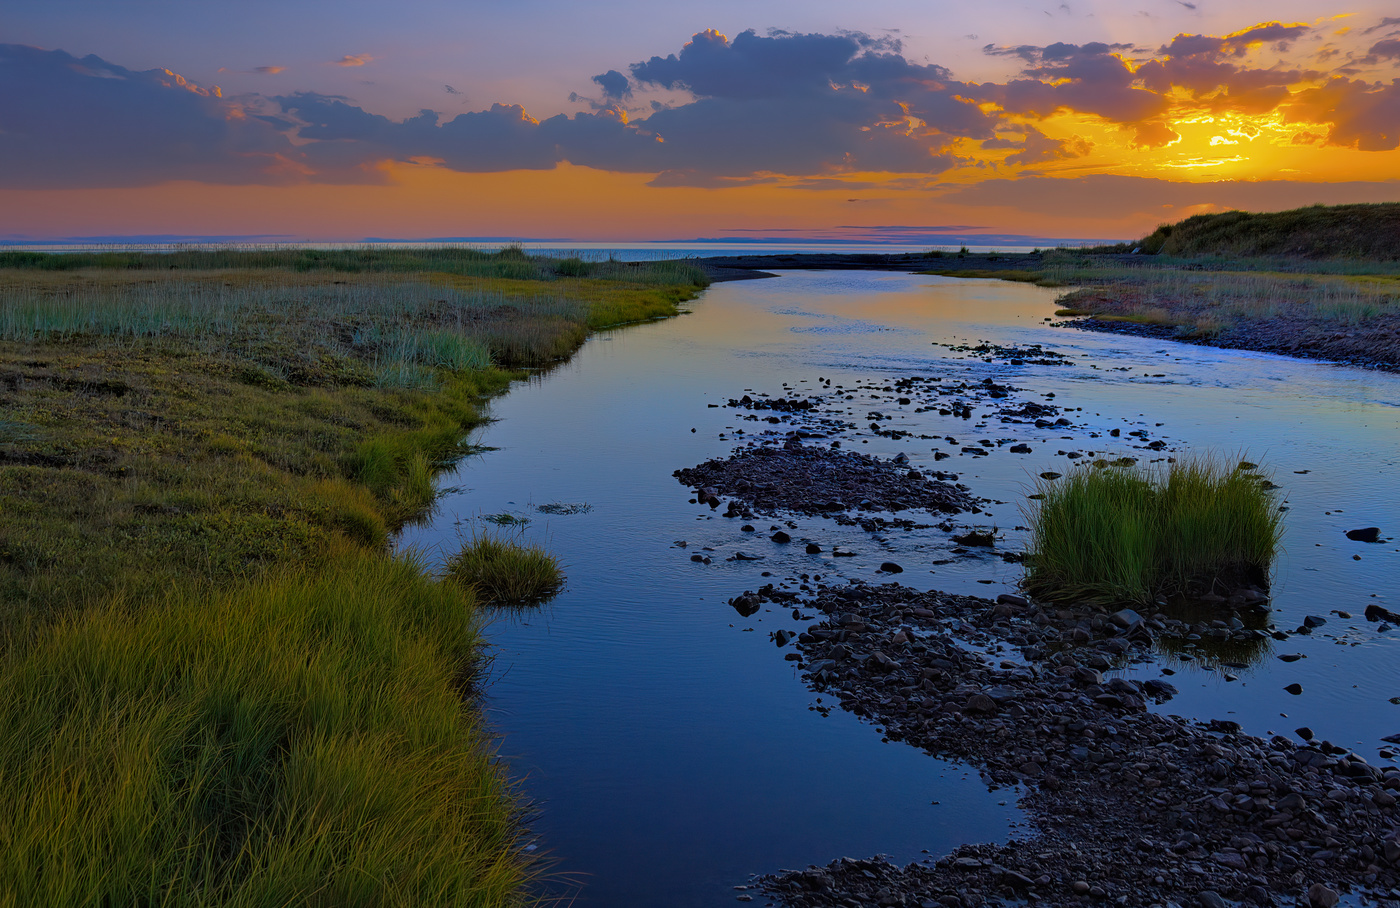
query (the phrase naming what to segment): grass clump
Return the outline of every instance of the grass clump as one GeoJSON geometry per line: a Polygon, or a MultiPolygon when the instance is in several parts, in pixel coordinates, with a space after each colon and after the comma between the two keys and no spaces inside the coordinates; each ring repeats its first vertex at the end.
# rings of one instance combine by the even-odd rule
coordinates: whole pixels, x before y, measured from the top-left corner
{"type": "Polygon", "coordinates": [[[1059,480],[1038,480],[1026,557],[1025,589],[1035,597],[1052,601],[1089,601],[1104,605],[1123,603],[1150,604],[1161,596],[1197,596],[1219,587],[1229,590],[1245,585],[1267,586],[1269,569],[1281,537],[1282,521],[1271,483],[1251,469],[1227,466],[1210,457],[1182,458],[1159,469],[1120,462],[1082,466],[1059,480]]]}
{"type": "Polygon", "coordinates": [[[485,603],[497,605],[527,605],[540,603],[556,595],[563,588],[564,576],[557,560],[541,546],[524,543],[501,534],[483,531],[472,536],[448,565],[448,576],[475,593],[485,603]]]}
{"type": "Polygon", "coordinates": [[[412,561],[355,553],[313,573],[285,572],[227,594],[177,594],[154,606],[113,600],[51,624],[0,663],[0,833],[0,902],[12,905],[408,905],[510,906],[522,904],[521,885],[533,874],[519,840],[518,803],[495,762],[466,691],[477,641],[470,591],[432,580],[412,561]]]}

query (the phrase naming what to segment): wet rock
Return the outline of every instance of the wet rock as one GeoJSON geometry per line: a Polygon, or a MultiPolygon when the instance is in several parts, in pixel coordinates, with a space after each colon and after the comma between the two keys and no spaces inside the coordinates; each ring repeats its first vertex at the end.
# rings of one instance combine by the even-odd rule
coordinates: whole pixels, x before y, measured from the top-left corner
{"type": "Polygon", "coordinates": [[[1366,606],[1364,614],[1367,621],[1377,622],[1382,621],[1392,623],[1400,623],[1400,613],[1396,613],[1376,604],[1370,604],[1366,606]]]}
{"type": "Polygon", "coordinates": [[[1284,688],[1285,691],[1293,695],[1299,695],[1303,692],[1303,688],[1301,684],[1296,682],[1288,684],[1284,688]]]}
{"type": "Polygon", "coordinates": [[[1346,531],[1345,535],[1349,540],[1370,543],[1375,543],[1379,541],[1380,535],[1380,529],[1377,527],[1367,527],[1346,531]]]}
{"type": "Polygon", "coordinates": [[[886,561],[881,564],[879,568],[880,572],[895,574],[902,573],[904,569],[897,563],[886,561]]]}
{"type": "Polygon", "coordinates": [[[819,544],[813,543],[808,543],[805,548],[806,554],[819,554],[822,550],[819,544]]]}
{"type": "Polygon", "coordinates": [[[785,531],[780,530],[772,534],[770,538],[773,542],[783,544],[791,542],[791,536],[785,531]]]}
{"type": "Polygon", "coordinates": [[[826,516],[852,509],[887,512],[914,509],[951,513],[973,509],[976,503],[964,487],[905,468],[906,461],[884,460],[832,447],[807,446],[793,436],[780,445],[764,442],[740,449],[727,458],[710,460],[692,468],[675,471],[678,480],[698,490],[696,499],[717,508],[720,495],[728,496],[754,511],[769,514],[782,510],[826,516]]]}
{"type": "Polygon", "coordinates": [[[1309,615],[1304,617],[1303,625],[1314,629],[1323,626],[1327,623],[1326,619],[1320,616],[1313,615],[1309,615]]]}
{"type": "Polygon", "coordinates": [[[1335,908],[1339,901],[1339,893],[1320,883],[1315,883],[1308,888],[1307,897],[1310,908],[1335,908]]]}

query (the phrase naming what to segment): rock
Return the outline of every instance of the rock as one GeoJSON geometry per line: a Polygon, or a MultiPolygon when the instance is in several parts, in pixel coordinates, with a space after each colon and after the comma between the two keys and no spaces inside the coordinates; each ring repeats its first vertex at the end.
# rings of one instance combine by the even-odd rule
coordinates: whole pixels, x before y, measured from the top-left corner
{"type": "Polygon", "coordinates": [[[1027,599],[1023,597],[1013,594],[1004,593],[997,595],[996,602],[1000,604],[1010,605],[1020,607],[1027,607],[1029,603],[1027,599]]]}
{"type": "Polygon", "coordinates": [[[821,553],[822,549],[817,543],[808,543],[805,548],[806,554],[816,554],[821,553]]]}
{"type": "Polygon", "coordinates": [[[778,530],[769,538],[776,543],[787,543],[791,541],[791,537],[786,531],[778,530]]]}
{"type": "Polygon", "coordinates": [[[1294,662],[1306,657],[1303,654],[1293,653],[1287,654],[1279,654],[1278,659],[1285,662],[1294,662]]]}
{"type": "Polygon", "coordinates": [[[1400,864],[1400,838],[1392,836],[1383,842],[1383,850],[1386,861],[1393,865],[1400,864]]]}
{"type": "Polygon", "coordinates": [[[1301,684],[1294,682],[1284,687],[1284,690],[1295,696],[1299,695],[1303,692],[1303,688],[1301,684]]]}
{"type": "Polygon", "coordinates": [[[1120,628],[1127,629],[1142,623],[1143,619],[1139,613],[1127,607],[1116,612],[1110,616],[1110,621],[1116,626],[1120,628]]]}
{"type": "Polygon", "coordinates": [[[745,561],[751,561],[764,560],[764,556],[748,554],[742,551],[737,551],[732,555],[732,560],[745,561]]]}
{"type": "Polygon", "coordinates": [[[1377,604],[1370,604],[1366,606],[1364,614],[1366,619],[1373,622],[1383,621],[1391,623],[1400,623],[1400,613],[1393,612],[1377,604]]]}
{"type": "Polygon", "coordinates": [[[897,563],[887,561],[882,563],[879,568],[879,571],[894,574],[902,573],[904,569],[897,563]]]}
{"type": "Polygon", "coordinates": [[[1197,899],[1199,905],[1203,908],[1228,908],[1228,904],[1218,893],[1213,890],[1204,890],[1198,894],[1197,899]]]}
{"type": "Polygon", "coordinates": [[[755,527],[750,524],[746,524],[741,527],[741,531],[746,533],[751,532],[755,532],[755,527]]]}
{"type": "Polygon", "coordinates": [[[1295,732],[1303,741],[1312,741],[1314,734],[1310,727],[1303,726],[1295,730],[1295,732]]]}
{"type": "Polygon", "coordinates": [[[1379,541],[1379,537],[1380,531],[1378,527],[1367,527],[1346,531],[1345,535],[1348,539],[1354,541],[1370,543],[1375,543],[1379,541]]]}
{"type": "Polygon", "coordinates": [[[997,708],[995,700],[990,696],[984,693],[977,693],[968,698],[963,707],[964,712],[977,713],[988,713],[995,712],[997,708]]]}
{"type": "Polygon", "coordinates": [[[698,553],[690,556],[690,561],[698,563],[704,563],[704,556],[698,553]]]}
{"type": "Polygon", "coordinates": [[[1309,615],[1304,617],[1303,625],[1310,628],[1315,628],[1320,627],[1326,624],[1327,620],[1321,616],[1309,615]]]}
{"type": "Polygon", "coordinates": [[[776,644],[779,648],[784,647],[794,636],[786,630],[780,629],[773,634],[773,638],[776,644]]]}
{"type": "Polygon", "coordinates": [[[1307,891],[1308,902],[1311,908],[1335,908],[1339,901],[1339,896],[1337,892],[1320,883],[1314,883],[1307,891]]]}

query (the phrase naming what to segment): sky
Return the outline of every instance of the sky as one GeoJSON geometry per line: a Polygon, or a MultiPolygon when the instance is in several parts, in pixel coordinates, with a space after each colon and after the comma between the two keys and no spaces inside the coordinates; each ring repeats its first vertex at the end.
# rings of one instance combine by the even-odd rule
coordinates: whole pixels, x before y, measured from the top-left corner
{"type": "Polygon", "coordinates": [[[258,237],[290,241],[354,241],[366,238],[506,237],[585,242],[675,241],[704,237],[769,237],[918,242],[941,233],[1130,239],[1198,212],[1400,200],[1400,11],[1393,2],[1349,4],[1296,0],[939,0],[613,1],[603,6],[545,0],[245,0],[221,5],[172,0],[47,0],[9,6],[0,20],[0,240],[127,236],[258,237]]]}

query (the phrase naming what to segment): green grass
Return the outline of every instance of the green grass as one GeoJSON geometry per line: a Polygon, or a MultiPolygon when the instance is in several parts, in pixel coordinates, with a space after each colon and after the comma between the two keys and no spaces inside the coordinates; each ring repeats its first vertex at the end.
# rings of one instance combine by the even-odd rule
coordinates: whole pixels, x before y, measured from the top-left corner
{"type": "Polygon", "coordinates": [[[474,592],[482,602],[497,605],[525,605],[538,604],[557,594],[563,587],[564,575],[556,559],[541,546],[523,543],[503,535],[484,530],[469,538],[448,564],[447,573],[450,578],[474,592]]]}
{"type": "Polygon", "coordinates": [[[471,595],[454,584],[433,582],[411,560],[357,556],[340,558],[313,574],[279,574],[230,594],[181,594],[155,604],[112,601],[51,625],[0,665],[0,891],[0,905],[415,905],[508,906],[522,904],[521,885],[533,872],[520,850],[517,801],[496,764],[467,693],[478,640],[471,595]]]}
{"type": "Polygon", "coordinates": [[[1158,596],[1196,596],[1219,584],[1227,589],[1246,584],[1265,585],[1281,535],[1282,519],[1271,485],[1254,470],[1228,466],[1210,457],[1182,458],[1159,469],[1119,463],[1086,465],[1057,480],[1038,480],[1026,557],[1025,589],[1035,597],[1053,601],[1089,601],[1104,605],[1123,603],[1151,604],[1158,596]]]}
{"type": "Polygon", "coordinates": [[[428,577],[420,564],[386,555],[391,532],[431,511],[435,476],[468,452],[464,433],[482,420],[481,403],[523,374],[514,367],[557,363],[596,328],[674,314],[704,283],[690,265],[591,263],[584,277],[516,250],[490,255],[385,252],[180,253],[170,256],[0,256],[0,418],[0,828],[0,908],[7,905],[517,905],[534,868],[521,858],[518,803],[495,765],[470,692],[477,645],[473,589],[428,577]]]}

